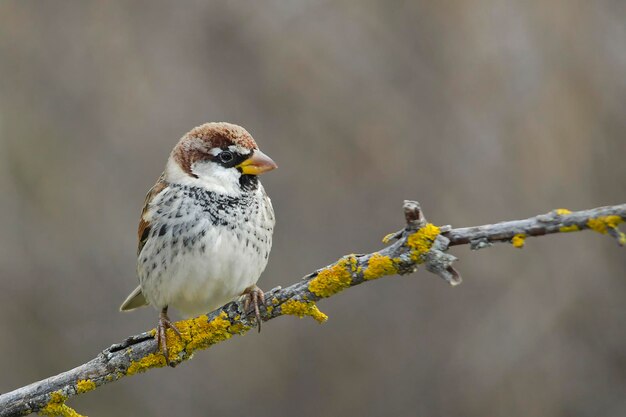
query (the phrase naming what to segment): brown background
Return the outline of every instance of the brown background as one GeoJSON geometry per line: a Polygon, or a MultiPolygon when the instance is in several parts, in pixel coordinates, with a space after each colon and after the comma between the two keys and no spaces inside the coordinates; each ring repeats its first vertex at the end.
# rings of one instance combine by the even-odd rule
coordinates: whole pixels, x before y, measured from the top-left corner
{"type": "MultiPolygon", "coordinates": [[[[580,209],[626,201],[626,2],[622,1],[331,1],[43,2],[21,0],[0,3],[0,389],[0,393],[79,365],[110,344],[153,326],[158,315],[151,308],[132,314],[118,314],[118,305],[135,285],[136,223],[145,193],[160,173],[171,147],[184,132],[205,121],[231,121],[245,126],[281,168],[262,179],[275,205],[278,221],[271,261],[259,284],[264,288],[287,284],[346,253],[376,250],[383,235],[402,226],[401,200],[418,199],[434,223],[462,226],[526,217],[561,207],[580,209]]],[[[506,244],[472,254],[466,247],[453,249],[466,282],[454,290],[422,270],[411,276],[382,280],[356,288],[319,304],[331,319],[323,327],[308,319],[283,318],[266,325],[260,335],[251,333],[201,353],[176,370],[162,369],[121,381],[71,401],[71,405],[92,416],[238,415],[363,416],[626,416],[626,253],[608,238],[588,232],[529,240],[521,252],[506,244]]]]}

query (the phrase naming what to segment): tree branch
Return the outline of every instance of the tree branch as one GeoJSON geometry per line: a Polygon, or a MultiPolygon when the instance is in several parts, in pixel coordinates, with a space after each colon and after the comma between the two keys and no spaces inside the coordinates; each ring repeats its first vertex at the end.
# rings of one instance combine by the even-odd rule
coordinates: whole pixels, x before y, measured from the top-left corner
{"type": "MultiPolygon", "coordinates": [[[[334,263],[318,270],[285,289],[278,287],[266,293],[266,307],[262,308],[262,320],[267,321],[283,315],[310,316],[322,323],[328,318],[317,309],[315,302],[336,294],[344,289],[384,276],[414,272],[419,264],[425,264],[426,269],[440,276],[452,285],[460,284],[461,276],[451,265],[457,259],[446,251],[451,246],[470,244],[473,249],[488,247],[495,242],[510,242],[516,247],[523,247],[526,237],[590,229],[616,238],[620,245],[626,244],[626,236],[616,226],[626,220],[626,204],[610,206],[575,212],[560,209],[523,220],[517,220],[479,226],[453,229],[449,226],[438,227],[426,222],[418,202],[404,201],[406,228],[385,237],[384,242],[390,244],[379,251],[367,254],[345,256],[334,263]]],[[[68,398],[95,389],[100,386],[151,368],[166,366],[166,360],[158,349],[153,330],[129,338],[104,350],[90,361],[71,370],[15,390],[0,396],[0,417],[22,416],[35,412],[45,415],[80,416],[65,403],[68,398]]],[[[240,302],[232,302],[219,309],[192,319],[181,321],[176,324],[182,335],[181,339],[169,329],[167,335],[171,365],[175,366],[191,357],[196,350],[204,349],[238,334],[242,334],[254,327],[254,315],[247,316],[240,302]]]]}

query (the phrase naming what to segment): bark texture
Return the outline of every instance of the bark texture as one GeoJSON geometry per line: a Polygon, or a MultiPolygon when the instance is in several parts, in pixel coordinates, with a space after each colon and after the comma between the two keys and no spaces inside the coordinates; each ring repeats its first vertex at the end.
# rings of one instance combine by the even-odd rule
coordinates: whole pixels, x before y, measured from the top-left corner
{"type": "MultiPolygon", "coordinates": [[[[589,229],[614,237],[620,245],[626,245],[626,237],[616,226],[626,220],[626,204],[596,208],[577,212],[559,209],[523,220],[515,220],[479,226],[453,229],[449,226],[438,227],[427,222],[417,202],[404,201],[406,227],[385,237],[386,247],[374,253],[347,255],[335,262],[308,275],[286,288],[275,288],[265,294],[266,304],[261,310],[262,320],[267,321],[283,315],[310,316],[321,323],[328,318],[317,308],[315,302],[333,295],[347,288],[388,275],[412,273],[421,264],[454,286],[461,282],[461,276],[451,265],[457,259],[446,251],[451,246],[469,244],[475,249],[487,247],[496,242],[510,242],[516,247],[522,247],[527,237],[589,229]]],[[[103,350],[94,359],[73,369],[7,393],[0,395],[0,417],[22,416],[35,412],[46,415],[80,416],[64,402],[70,397],[90,391],[100,386],[151,368],[166,366],[166,360],[159,351],[152,330],[128,338],[103,350]]],[[[254,316],[245,313],[240,302],[232,302],[210,313],[176,323],[182,334],[181,339],[170,330],[167,335],[170,348],[170,364],[174,366],[190,358],[194,352],[246,332],[255,326],[254,316]]]]}

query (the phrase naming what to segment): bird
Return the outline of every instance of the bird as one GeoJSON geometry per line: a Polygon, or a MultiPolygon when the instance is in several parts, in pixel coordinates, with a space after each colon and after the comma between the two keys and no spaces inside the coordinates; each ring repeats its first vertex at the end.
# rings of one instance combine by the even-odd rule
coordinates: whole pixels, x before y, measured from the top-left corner
{"type": "Polygon", "coordinates": [[[243,299],[245,313],[252,305],[259,331],[261,323],[259,305],[265,302],[264,293],[256,284],[267,264],[271,249],[275,218],[271,201],[259,179],[259,175],[277,168],[277,164],[260,150],[252,136],[241,126],[224,122],[204,123],[192,129],[179,140],[168,157],[164,171],[146,195],[138,229],[137,272],[139,284],[120,306],[120,311],[129,311],[149,304],[160,310],[156,332],[157,346],[168,361],[166,331],[169,327],[180,337],[180,332],[168,316],[168,308],[173,307],[185,317],[191,317],[211,311],[239,297],[243,299]]]}

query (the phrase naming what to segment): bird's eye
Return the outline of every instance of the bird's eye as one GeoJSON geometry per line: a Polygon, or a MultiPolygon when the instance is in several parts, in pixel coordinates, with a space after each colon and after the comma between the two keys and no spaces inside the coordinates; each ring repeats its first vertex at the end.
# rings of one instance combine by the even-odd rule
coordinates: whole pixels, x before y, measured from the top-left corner
{"type": "Polygon", "coordinates": [[[232,161],[234,157],[231,151],[222,151],[218,156],[221,162],[226,163],[227,163],[232,161]]]}

